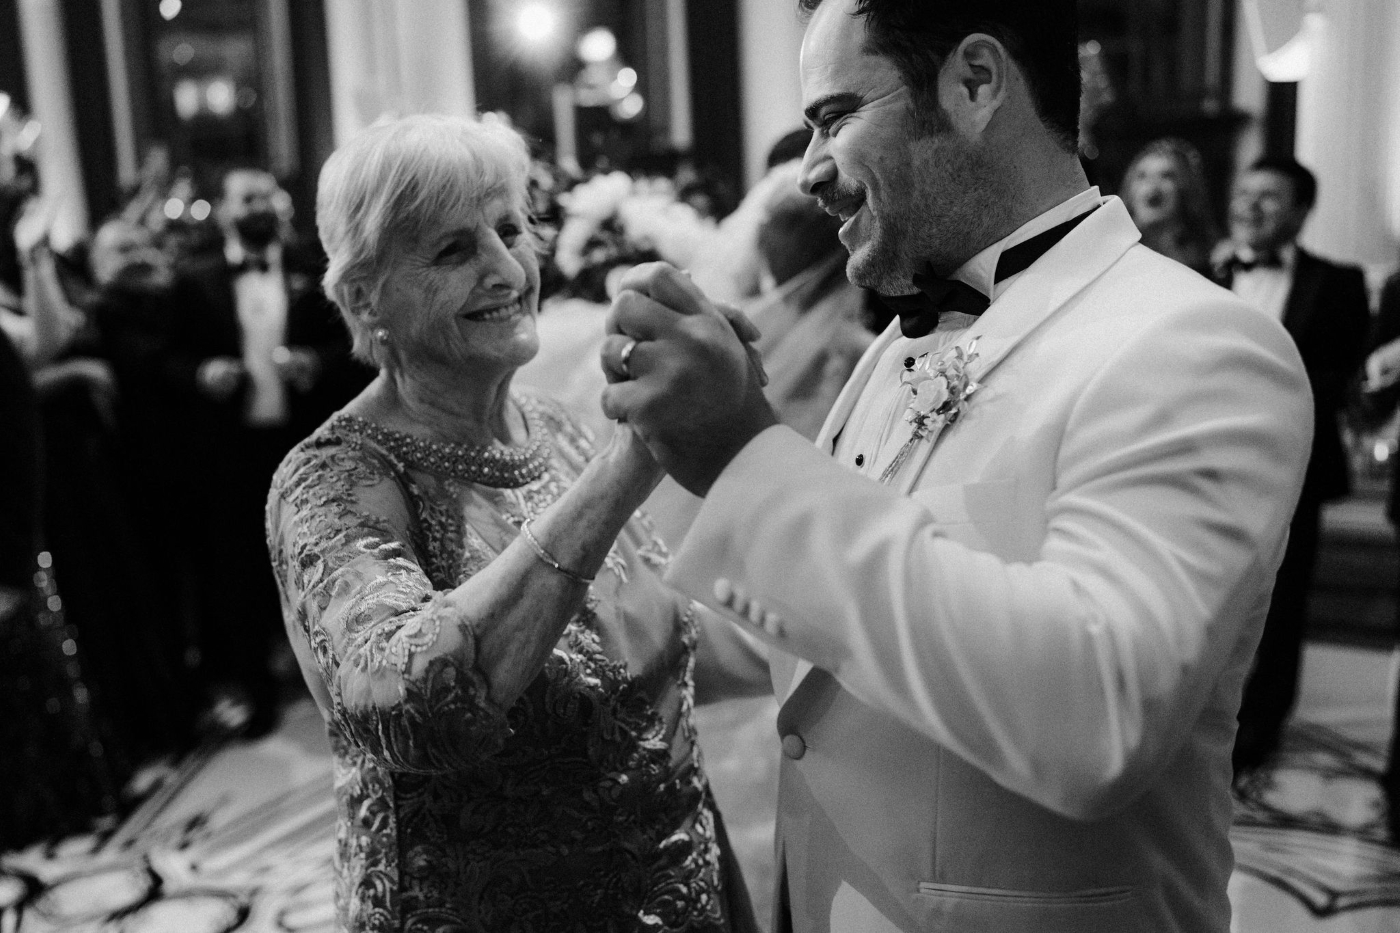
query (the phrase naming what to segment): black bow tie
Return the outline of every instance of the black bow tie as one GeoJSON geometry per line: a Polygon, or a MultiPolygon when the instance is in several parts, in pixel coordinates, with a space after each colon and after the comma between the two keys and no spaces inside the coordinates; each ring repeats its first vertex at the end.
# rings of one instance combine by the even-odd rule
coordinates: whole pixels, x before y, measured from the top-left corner
{"type": "MultiPolygon", "coordinates": [[[[903,335],[910,338],[922,337],[934,330],[942,312],[958,312],[975,316],[985,312],[991,300],[975,288],[960,280],[943,278],[928,272],[913,275],[913,283],[919,292],[911,295],[895,296],[878,296],[880,301],[898,314],[903,335]]],[[[998,260],[994,280],[1000,282],[1027,269],[1094,211],[1096,207],[1003,251],[998,260]]]]}
{"type": "Polygon", "coordinates": [[[270,263],[265,257],[246,254],[240,263],[232,264],[231,268],[235,275],[250,272],[267,273],[271,268],[270,263]]]}
{"type": "Polygon", "coordinates": [[[1256,253],[1253,259],[1246,259],[1238,255],[1233,256],[1226,262],[1226,267],[1229,272],[1245,272],[1260,268],[1283,268],[1284,264],[1281,254],[1275,250],[1269,250],[1256,253]]]}

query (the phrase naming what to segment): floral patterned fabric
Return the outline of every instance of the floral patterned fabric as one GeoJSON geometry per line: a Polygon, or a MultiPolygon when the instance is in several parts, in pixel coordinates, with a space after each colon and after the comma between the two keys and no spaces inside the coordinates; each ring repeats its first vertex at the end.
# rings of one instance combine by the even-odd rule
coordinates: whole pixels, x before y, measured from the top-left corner
{"type": "Polygon", "coordinates": [[[731,929],[722,834],[702,769],[692,721],[695,614],[686,600],[659,580],[667,554],[642,517],[630,522],[542,671],[508,710],[494,705],[475,659],[475,624],[444,601],[447,593],[487,565],[516,535],[521,522],[543,510],[578,476],[591,453],[585,436],[557,408],[540,402],[554,445],[547,474],[517,489],[496,489],[428,473],[367,436],[356,418],[338,415],[291,452],[276,475],[268,505],[269,546],[283,596],[286,624],[307,680],[326,717],[336,760],[338,907],[341,928],[351,931],[715,931],[731,929]]]}

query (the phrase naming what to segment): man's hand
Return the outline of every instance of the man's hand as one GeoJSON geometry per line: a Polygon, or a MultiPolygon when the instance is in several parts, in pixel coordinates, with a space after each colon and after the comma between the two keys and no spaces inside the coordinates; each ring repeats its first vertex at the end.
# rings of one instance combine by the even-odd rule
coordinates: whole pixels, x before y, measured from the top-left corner
{"type": "Polygon", "coordinates": [[[709,301],[685,275],[663,262],[637,266],[626,275],[608,317],[608,333],[600,354],[609,383],[601,401],[606,416],[630,424],[665,468],[683,487],[702,497],[731,460],[755,436],[778,421],[762,392],[764,376],[749,343],[758,333],[742,315],[731,309],[729,316],[709,301]]]}
{"type": "Polygon", "coordinates": [[[273,350],[272,360],[280,379],[299,392],[305,393],[313,387],[320,373],[320,363],[317,354],[312,350],[302,347],[279,346],[273,350]]]}
{"type": "Polygon", "coordinates": [[[1367,359],[1364,366],[1365,380],[1362,386],[1363,391],[1374,392],[1387,388],[1400,380],[1400,340],[1394,340],[1374,350],[1367,359]]]}
{"type": "Polygon", "coordinates": [[[204,360],[199,367],[196,378],[199,389],[208,397],[215,401],[225,401],[235,392],[244,376],[244,368],[242,362],[235,357],[219,356],[204,360]]]}

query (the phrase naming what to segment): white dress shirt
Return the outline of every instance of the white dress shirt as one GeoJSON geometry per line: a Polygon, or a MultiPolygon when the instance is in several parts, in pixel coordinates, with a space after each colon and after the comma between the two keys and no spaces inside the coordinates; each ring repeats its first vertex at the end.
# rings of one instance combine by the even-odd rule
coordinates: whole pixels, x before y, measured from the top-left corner
{"type": "MultiPolygon", "coordinates": [[[[249,270],[236,273],[233,282],[242,349],[242,360],[249,379],[249,389],[245,410],[245,424],[254,427],[272,427],[285,424],[289,416],[287,390],[274,363],[274,352],[285,343],[288,305],[282,267],[281,245],[273,242],[264,255],[269,267],[266,271],[249,270]]],[[[231,267],[238,267],[249,254],[237,239],[226,242],[225,254],[231,267]]]]}
{"type": "MultiPolygon", "coordinates": [[[[1291,289],[1297,253],[1296,247],[1290,243],[1279,249],[1280,267],[1258,266],[1252,269],[1236,271],[1232,276],[1231,290],[1248,304],[1280,321],[1283,317],[1288,296],[1291,289]]],[[[1236,254],[1242,259],[1249,260],[1254,258],[1247,249],[1241,248],[1236,254]]]]}
{"type": "MultiPolygon", "coordinates": [[[[957,341],[976,318],[959,312],[942,313],[935,331],[921,337],[896,339],[884,353],[835,444],[834,455],[839,462],[872,478],[878,478],[897,454],[904,441],[899,429],[912,392],[901,380],[906,360],[927,354],[932,358],[957,341]]],[[[951,275],[995,301],[1024,273],[1015,274],[998,282],[994,279],[1001,252],[1100,205],[1102,201],[1098,187],[1090,187],[1031,220],[1006,237],[978,253],[951,275]]]]}

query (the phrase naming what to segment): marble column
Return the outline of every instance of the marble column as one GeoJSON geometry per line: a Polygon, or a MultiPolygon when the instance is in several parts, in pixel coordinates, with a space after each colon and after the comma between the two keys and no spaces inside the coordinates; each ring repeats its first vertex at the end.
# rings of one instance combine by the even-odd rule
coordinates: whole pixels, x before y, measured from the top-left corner
{"type": "Polygon", "coordinates": [[[428,112],[467,115],[475,111],[467,4],[464,0],[325,0],[332,90],[333,128],[337,145],[383,116],[428,112]]]}
{"type": "Polygon", "coordinates": [[[765,173],[765,162],[768,149],[781,137],[802,124],[801,90],[799,72],[799,55],[804,28],[798,17],[797,6],[793,0],[740,0],[739,14],[741,89],[745,177],[745,187],[750,186],[765,173]]]}
{"type": "Polygon", "coordinates": [[[51,238],[59,247],[65,247],[88,233],[89,217],[78,147],[73,106],[69,83],[62,9],[58,0],[19,0],[18,11],[31,116],[40,122],[41,132],[37,146],[37,160],[44,197],[51,203],[53,211],[51,238]]]}

